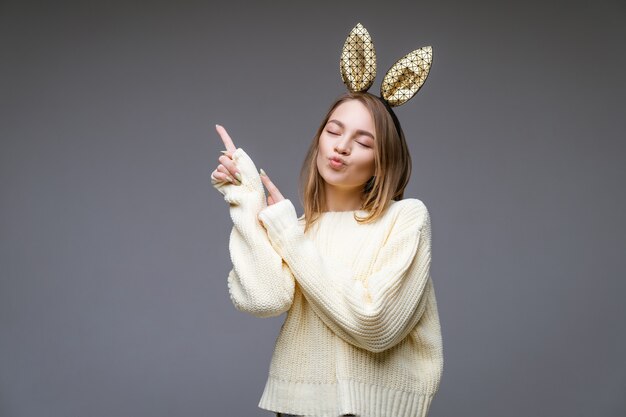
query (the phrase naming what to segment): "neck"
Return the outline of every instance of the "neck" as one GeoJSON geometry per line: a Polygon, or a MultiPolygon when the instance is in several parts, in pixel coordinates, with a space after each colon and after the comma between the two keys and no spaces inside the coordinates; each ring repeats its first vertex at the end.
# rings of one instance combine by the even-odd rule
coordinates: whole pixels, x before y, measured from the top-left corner
{"type": "Polygon", "coordinates": [[[362,209],[362,193],[360,189],[352,190],[349,191],[340,189],[327,183],[325,189],[326,205],[326,211],[350,211],[362,209]]]}

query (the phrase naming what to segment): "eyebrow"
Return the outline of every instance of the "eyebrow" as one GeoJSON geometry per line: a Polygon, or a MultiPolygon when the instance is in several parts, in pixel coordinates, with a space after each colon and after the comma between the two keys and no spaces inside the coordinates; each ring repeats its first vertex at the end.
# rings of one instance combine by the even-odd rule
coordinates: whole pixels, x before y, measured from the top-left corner
{"type": "MultiPolygon", "coordinates": [[[[375,140],[374,136],[370,132],[363,130],[356,130],[357,133],[368,136],[372,138],[372,140],[375,140]]],[[[330,122],[337,124],[339,127],[344,128],[345,126],[343,123],[335,119],[332,119],[328,121],[328,123],[332,123],[330,122]]]]}

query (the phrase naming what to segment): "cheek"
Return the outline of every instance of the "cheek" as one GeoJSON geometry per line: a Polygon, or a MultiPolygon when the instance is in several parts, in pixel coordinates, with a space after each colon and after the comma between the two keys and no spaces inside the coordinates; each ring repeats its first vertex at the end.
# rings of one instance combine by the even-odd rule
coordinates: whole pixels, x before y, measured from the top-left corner
{"type": "Polygon", "coordinates": [[[318,147],[322,150],[326,151],[328,147],[331,146],[331,142],[327,136],[328,135],[322,134],[319,139],[318,143],[318,147]]]}
{"type": "Polygon", "coordinates": [[[326,157],[333,153],[332,144],[328,139],[323,136],[321,136],[318,142],[318,160],[324,159],[326,157]]]}
{"type": "Polygon", "coordinates": [[[324,141],[320,140],[318,147],[316,160],[319,168],[319,165],[320,167],[327,153],[325,148],[322,142],[324,141]]]}
{"type": "Polygon", "coordinates": [[[372,155],[368,152],[367,155],[364,155],[362,161],[358,164],[359,168],[359,171],[363,173],[364,175],[368,177],[374,175],[375,167],[375,161],[372,155]]]}

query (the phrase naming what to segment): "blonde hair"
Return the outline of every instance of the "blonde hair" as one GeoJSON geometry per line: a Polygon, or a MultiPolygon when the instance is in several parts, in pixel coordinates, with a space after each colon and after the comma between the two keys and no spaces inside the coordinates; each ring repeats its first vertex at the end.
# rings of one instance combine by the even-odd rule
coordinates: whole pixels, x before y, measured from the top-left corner
{"type": "Polygon", "coordinates": [[[384,213],[392,200],[401,200],[410,177],[411,171],[411,159],[403,132],[398,122],[397,127],[391,114],[392,110],[386,106],[378,97],[366,92],[346,92],[337,98],[331,106],[319,127],[311,143],[302,166],[300,174],[300,187],[305,219],[305,233],[318,219],[321,213],[326,210],[325,182],[317,168],[317,161],[319,139],[333,111],[341,104],[349,100],[358,100],[368,109],[374,121],[376,138],[375,145],[375,169],[374,176],[365,184],[363,188],[361,209],[368,212],[368,216],[360,218],[355,212],[355,219],[360,223],[369,223],[374,221],[384,213]]]}

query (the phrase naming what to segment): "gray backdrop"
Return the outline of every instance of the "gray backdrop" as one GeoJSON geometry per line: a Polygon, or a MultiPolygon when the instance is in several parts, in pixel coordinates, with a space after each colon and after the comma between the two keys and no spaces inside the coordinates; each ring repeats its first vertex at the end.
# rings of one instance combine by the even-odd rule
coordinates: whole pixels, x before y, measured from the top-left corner
{"type": "Polygon", "coordinates": [[[0,222],[0,413],[1,417],[44,416],[271,416],[257,407],[268,370],[273,345],[283,318],[258,319],[236,311],[230,302],[225,281],[230,265],[227,241],[231,225],[227,205],[208,180],[223,147],[213,125],[220,122],[301,211],[296,178],[307,147],[330,102],[344,90],[337,67],[341,48],[350,29],[359,21],[373,34],[380,72],[371,91],[377,94],[383,74],[402,55],[426,44],[435,48],[431,75],[417,96],[397,111],[408,138],[415,165],[406,197],[418,197],[429,207],[433,224],[433,275],[441,316],[445,356],[443,379],[430,413],[433,417],[626,416],[625,245],[625,28],[626,8],[621,1],[547,3],[543,1],[493,2],[250,2],[36,2],[3,0],[0,5],[0,222]]]}

